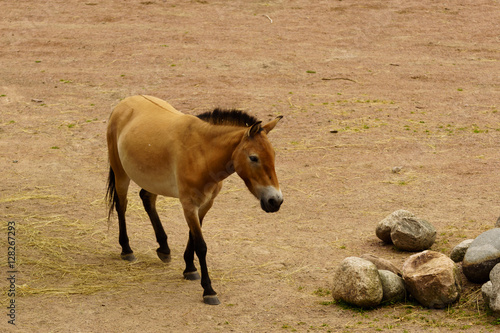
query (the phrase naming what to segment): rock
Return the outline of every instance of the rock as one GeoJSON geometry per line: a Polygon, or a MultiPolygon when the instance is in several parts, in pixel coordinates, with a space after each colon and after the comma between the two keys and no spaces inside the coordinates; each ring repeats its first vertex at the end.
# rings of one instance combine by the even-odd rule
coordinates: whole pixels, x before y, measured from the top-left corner
{"type": "Polygon", "coordinates": [[[337,300],[342,300],[348,303],[361,307],[373,307],[379,305],[383,297],[383,289],[378,270],[374,264],[364,259],[355,257],[346,257],[334,271],[332,294],[333,298],[337,300]]]}
{"type": "Polygon", "coordinates": [[[378,223],[376,229],[376,233],[377,237],[386,243],[390,244],[392,243],[391,236],[391,231],[393,226],[404,217],[415,217],[411,212],[404,210],[397,210],[389,215],[378,223]]]}
{"type": "Polygon", "coordinates": [[[390,271],[386,270],[379,270],[379,274],[382,285],[383,293],[382,303],[394,303],[404,301],[406,297],[406,291],[404,283],[402,278],[394,273],[390,271]]]}
{"type": "Polygon", "coordinates": [[[482,285],[481,290],[483,299],[488,307],[490,307],[490,303],[492,298],[493,298],[493,290],[492,283],[490,280],[482,285]]]}
{"type": "Polygon", "coordinates": [[[481,290],[486,304],[492,311],[496,316],[500,316],[500,264],[496,264],[489,274],[490,280],[482,286],[481,290]]]}
{"type": "Polygon", "coordinates": [[[405,217],[393,226],[390,234],[393,243],[396,248],[407,251],[422,251],[431,247],[436,238],[436,229],[427,221],[413,217],[405,217]]]}
{"type": "Polygon", "coordinates": [[[459,299],[461,291],[461,281],[459,271],[457,266],[450,258],[443,254],[433,251],[423,251],[423,252],[412,255],[405,262],[403,266],[403,277],[405,285],[409,293],[421,304],[426,307],[433,308],[443,308],[459,299]]]}
{"type": "Polygon", "coordinates": [[[391,173],[400,173],[400,171],[401,171],[403,167],[401,166],[395,166],[397,167],[393,167],[391,171],[393,172],[391,173]]]}
{"type": "Polygon", "coordinates": [[[473,240],[474,239],[469,239],[463,241],[459,244],[453,248],[450,254],[450,258],[455,262],[462,262],[466,252],[473,240]]]}
{"type": "Polygon", "coordinates": [[[490,272],[489,277],[490,277],[490,281],[492,282],[494,286],[499,286],[500,288],[500,264],[496,264],[490,272]]]}
{"type": "Polygon", "coordinates": [[[476,283],[483,283],[489,280],[489,276],[490,272],[495,265],[500,262],[500,228],[493,228],[481,234],[475,239],[473,240],[465,254],[462,264],[463,272],[469,281],[476,283]]]}
{"type": "Polygon", "coordinates": [[[397,275],[401,276],[402,275],[401,270],[389,261],[371,254],[364,254],[360,256],[360,257],[371,262],[376,266],[378,270],[387,270],[392,272],[397,275]]]}

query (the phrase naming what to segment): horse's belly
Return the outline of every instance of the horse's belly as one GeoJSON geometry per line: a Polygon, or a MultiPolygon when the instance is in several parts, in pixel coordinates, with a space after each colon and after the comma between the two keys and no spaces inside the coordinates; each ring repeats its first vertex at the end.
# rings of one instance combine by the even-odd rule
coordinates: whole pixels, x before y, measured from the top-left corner
{"type": "Polygon", "coordinates": [[[171,160],[172,158],[165,151],[161,154],[153,150],[148,150],[149,146],[138,148],[128,144],[127,148],[119,144],[119,153],[123,168],[130,179],[142,188],[149,192],[160,195],[172,197],[179,197],[178,185],[175,167],[171,160]]]}
{"type": "Polygon", "coordinates": [[[179,198],[179,193],[176,179],[173,174],[168,172],[160,173],[143,172],[135,168],[125,167],[124,165],[124,169],[129,177],[140,187],[145,190],[152,193],[165,196],[174,197],[179,198]]]}

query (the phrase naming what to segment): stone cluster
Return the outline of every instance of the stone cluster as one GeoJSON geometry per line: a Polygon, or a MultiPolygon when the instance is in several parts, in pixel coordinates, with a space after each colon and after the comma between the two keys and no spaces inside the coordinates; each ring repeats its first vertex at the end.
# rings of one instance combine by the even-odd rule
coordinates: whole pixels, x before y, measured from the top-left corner
{"type": "Polygon", "coordinates": [[[346,257],[335,270],[333,276],[332,296],[336,300],[341,300],[360,307],[374,307],[382,304],[400,302],[412,297],[422,305],[429,308],[444,308],[458,300],[462,291],[460,266],[464,276],[473,283],[483,283],[482,292],[485,302],[495,315],[500,316],[500,225],[483,233],[476,238],[465,240],[453,248],[450,256],[429,250],[436,238],[436,229],[428,222],[405,210],[398,210],[389,215],[376,225],[376,236],[384,242],[392,244],[399,250],[417,252],[406,259],[401,270],[389,261],[370,254],[365,254],[360,257],[346,257]]]}

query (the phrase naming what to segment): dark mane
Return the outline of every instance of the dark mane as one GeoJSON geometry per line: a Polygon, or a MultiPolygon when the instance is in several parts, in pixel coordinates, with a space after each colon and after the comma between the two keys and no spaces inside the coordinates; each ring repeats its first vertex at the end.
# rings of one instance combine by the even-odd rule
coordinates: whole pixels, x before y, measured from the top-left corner
{"type": "Polygon", "coordinates": [[[212,111],[206,112],[199,115],[197,117],[202,120],[211,124],[216,125],[229,125],[245,127],[249,127],[258,122],[257,118],[243,111],[232,109],[230,110],[217,108],[212,111]]]}

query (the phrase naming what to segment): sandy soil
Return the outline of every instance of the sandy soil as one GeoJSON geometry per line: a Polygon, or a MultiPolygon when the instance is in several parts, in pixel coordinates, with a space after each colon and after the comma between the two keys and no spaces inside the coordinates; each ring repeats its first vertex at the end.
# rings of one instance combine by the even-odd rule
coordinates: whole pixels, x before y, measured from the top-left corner
{"type": "Polygon", "coordinates": [[[500,15],[498,0],[436,2],[431,0],[253,1],[38,1],[1,1],[0,47],[0,213],[2,217],[2,331],[33,332],[355,332],[359,331],[436,332],[448,331],[487,332],[496,330],[476,286],[468,284],[460,302],[447,310],[426,310],[411,302],[358,311],[331,302],[329,293],[333,269],[343,258],[371,252],[400,266],[409,255],[381,243],[375,236],[375,224],[394,210],[406,209],[432,223],[439,231],[433,250],[448,254],[455,245],[492,227],[500,214],[498,165],[500,161],[499,69],[500,15]],[[182,280],[182,255],[187,239],[187,227],[176,199],[161,199],[158,207],[172,247],[172,262],[166,266],[156,257],[154,232],[140,204],[137,187],[131,188],[128,213],[129,236],[138,261],[131,264],[120,260],[116,216],[108,225],[104,195],[108,168],[105,138],[106,122],[111,109],[122,99],[135,93],[162,97],[183,113],[196,114],[218,106],[244,109],[266,121],[283,114],[284,118],[269,136],[277,152],[277,174],[286,200],[278,214],[265,214],[237,176],[230,176],[204,224],[211,275],[222,304],[218,306],[203,305],[200,283],[182,280]],[[16,329],[7,323],[7,221],[13,221],[16,229],[16,329]],[[403,167],[399,173],[392,173],[392,167],[403,167]]]}

